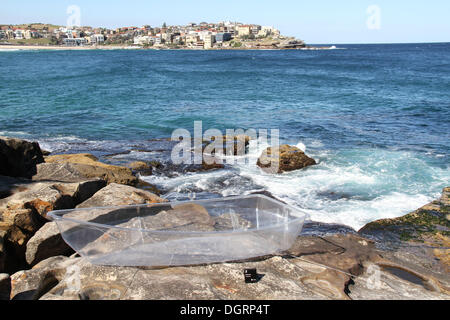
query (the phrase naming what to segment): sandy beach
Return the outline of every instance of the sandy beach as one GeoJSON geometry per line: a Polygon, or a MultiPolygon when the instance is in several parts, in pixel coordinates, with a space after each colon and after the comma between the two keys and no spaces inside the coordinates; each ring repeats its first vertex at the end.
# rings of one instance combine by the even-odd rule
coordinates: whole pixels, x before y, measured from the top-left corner
{"type": "Polygon", "coordinates": [[[128,49],[140,49],[139,47],[125,46],[53,46],[31,45],[0,45],[0,51],[9,50],[15,51],[20,50],[107,50],[128,49]]]}

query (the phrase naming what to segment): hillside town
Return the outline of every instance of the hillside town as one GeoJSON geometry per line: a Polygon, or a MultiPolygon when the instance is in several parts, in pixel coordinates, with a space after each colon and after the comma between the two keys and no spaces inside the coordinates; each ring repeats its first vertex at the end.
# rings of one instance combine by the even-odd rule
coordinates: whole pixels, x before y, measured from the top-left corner
{"type": "Polygon", "coordinates": [[[263,26],[255,24],[247,24],[227,21],[229,22],[212,23],[202,22],[198,24],[193,22],[183,26],[169,26],[165,23],[160,27],[154,27],[147,25],[140,27],[122,27],[114,29],[86,27],[66,27],[40,23],[20,25],[0,25],[0,44],[7,45],[40,45],[78,47],[107,46],[117,45],[142,48],[163,49],[298,49],[306,47],[304,41],[281,35],[279,30],[271,26],[263,26]]]}

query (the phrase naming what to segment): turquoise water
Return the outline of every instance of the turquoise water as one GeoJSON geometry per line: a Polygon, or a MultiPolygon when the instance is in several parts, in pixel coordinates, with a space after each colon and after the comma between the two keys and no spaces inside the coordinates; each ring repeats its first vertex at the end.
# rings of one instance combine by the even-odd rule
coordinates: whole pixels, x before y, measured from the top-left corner
{"type": "Polygon", "coordinates": [[[450,44],[442,44],[368,45],[341,45],[339,50],[307,51],[143,51],[139,50],[33,51],[0,52],[0,134],[38,140],[43,147],[55,152],[92,152],[111,162],[132,159],[160,159],[167,162],[170,147],[152,139],[170,136],[175,128],[184,128],[193,131],[193,120],[203,120],[203,129],[216,128],[221,130],[239,128],[280,129],[281,142],[306,145],[306,152],[318,160],[319,165],[305,170],[274,176],[263,174],[254,164],[257,154],[248,155],[251,165],[228,165],[223,171],[189,174],[176,171],[172,174],[156,174],[145,179],[160,186],[168,198],[183,198],[195,191],[198,197],[215,197],[266,190],[308,212],[314,220],[343,223],[357,228],[374,219],[399,216],[419,207],[439,195],[442,188],[450,183],[450,44]]]}

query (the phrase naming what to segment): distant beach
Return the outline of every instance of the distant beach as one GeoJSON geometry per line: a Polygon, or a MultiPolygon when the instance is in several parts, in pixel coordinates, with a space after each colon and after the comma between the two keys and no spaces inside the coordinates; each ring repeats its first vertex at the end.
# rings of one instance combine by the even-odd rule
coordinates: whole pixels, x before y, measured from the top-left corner
{"type": "Polygon", "coordinates": [[[308,47],[296,49],[276,49],[278,48],[271,49],[263,48],[265,49],[245,48],[218,48],[208,49],[186,48],[173,49],[169,48],[158,48],[154,47],[144,48],[139,46],[119,45],[112,45],[90,46],[66,46],[56,45],[52,46],[42,45],[8,45],[0,44],[0,51],[8,51],[31,50],[59,50],[63,51],[68,50],[188,50],[201,51],[206,50],[211,51],[234,50],[255,50],[259,51],[266,50],[276,51],[281,50],[328,50],[339,49],[334,46],[326,47],[308,47]]]}
{"type": "Polygon", "coordinates": [[[31,45],[0,45],[0,51],[7,50],[107,50],[130,49],[140,49],[139,47],[125,46],[53,46],[31,45]]]}

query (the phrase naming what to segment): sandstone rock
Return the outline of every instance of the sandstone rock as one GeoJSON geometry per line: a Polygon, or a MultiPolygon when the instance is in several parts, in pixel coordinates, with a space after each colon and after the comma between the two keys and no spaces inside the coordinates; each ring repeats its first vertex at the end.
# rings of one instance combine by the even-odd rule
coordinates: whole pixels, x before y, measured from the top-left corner
{"type": "Polygon", "coordinates": [[[450,244],[450,218],[449,214],[450,210],[450,187],[444,188],[440,199],[432,202],[415,211],[404,216],[392,219],[382,219],[369,223],[359,230],[359,233],[365,236],[371,237],[375,239],[385,246],[395,248],[402,246],[402,243],[407,243],[415,246],[424,247],[422,254],[429,256],[430,262],[437,259],[445,270],[450,271],[450,261],[448,248],[450,244]],[[429,250],[428,247],[434,248],[429,250]]]}
{"type": "Polygon", "coordinates": [[[297,241],[288,251],[289,255],[300,256],[307,255],[309,260],[318,263],[329,266],[354,275],[358,275],[362,273],[364,269],[364,261],[377,262],[381,261],[381,257],[375,250],[375,244],[369,240],[353,234],[337,234],[326,237],[326,239],[319,237],[306,237],[300,242],[297,241]]]}
{"type": "Polygon", "coordinates": [[[66,257],[59,256],[47,259],[41,262],[31,269],[19,271],[11,275],[11,295],[10,293],[11,300],[37,300],[44,294],[50,290],[66,275],[68,266],[69,266],[74,262],[66,257]]]}
{"type": "Polygon", "coordinates": [[[129,163],[127,166],[135,172],[136,172],[142,175],[143,176],[148,176],[152,174],[152,165],[146,162],[142,161],[136,161],[129,163]]]}
{"type": "MultiPolygon", "coordinates": [[[[448,216],[450,201],[450,188],[446,187],[443,191],[441,198],[428,204],[417,210],[411,213],[401,217],[393,219],[383,219],[372,222],[362,228],[359,233],[376,241],[378,247],[383,249],[383,257],[408,269],[408,273],[411,274],[415,272],[425,274],[441,281],[447,282],[449,277],[450,267],[449,251],[450,239],[448,235],[450,229],[449,216],[448,216]]],[[[433,283],[436,281],[428,277],[427,283],[433,283]]],[[[447,291],[449,291],[447,283],[447,291]]]]}
{"type": "Polygon", "coordinates": [[[23,209],[29,209],[33,210],[40,215],[45,217],[47,212],[54,210],[75,208],[74,207],[79,203],[87,199],[106,184],[100,180],[95,180],[91,181],[86,181],[78,183],[66,183],[44,182],[35,183],[28,185],[26,190],[14,194],[6,198],[0,200],[0,208],[5,210],[3,214],[8,210],[23,209]]]}
{"type": "Polygon", "coordinates": [[[127,205],[140,204],[153,203],[166,202],[166,200],[159,197],[154,194],[144,190],[139,189],[129,186],[112,183],[107,186],[96,193],[90,198],[77,206],[77,208],[98,207],[103,207],[127,205]]]}
{"type": "Polygon", "coordinates": [[[30,142],[19,139],[0,137],[0,175],[16,177],[20,177],[31,178],[36,172],[36,165],[40,163],[44,162],[43,156],[40,148],[38,142],[30,142]]]}
{"type": "Polygon", "coordinates": [[[36,264],[41,261],[54,256],[67,255],[73,254],[73,250],[65,243],[55,222],[48,222],[35,233],[27,243],[26,248],[26,253],[25,255],[27,263],[32,266],[36,264]]]}
{"type": "Polygon", "coordinates": [[[99,178],[111,183],[116,183],[130,185],[136,185],[138,180],[132,173],[131,169],[124,167],[116,166],[103,163],[98,161],[96,157],[90,154],[65,154],[61,155],[49,156],[45,158],[45,164],[42,164],[37,167],[37,173],[33,178],[33,180],[45,180],[68,181],[73,181],[88,180],[94,178],[99,178]]]}
{"type": "Polygon", "coordinates": [[[315,160],[307,156],[303,151],[298,148],[294,146],[285,145],[281,145],[279,148],[279,152],[272,152],[272,147],[268,147],[260,156],[257,161],[257,165],[267,172],[272,173],[281,173],[286,172],[304,168],[316,164],[315,160]]]}
{"type": "Polygon", "coordinates": [[[148,229],[154,230],[169,229],[174,230],[172,229],[187,231],[214,231],[214,227],[215,222],[204,207],[198,204],[181,204],[175,206],[170,210],[160,212],[154,216],[148,216],[145,220],[145,224],[148,229]]]}
{"type": "Polygon", "coordinates": [[[218,231],[234,230],[238,230],[243,229],[241,230],[249,229],[252,227],[252,223],[246,219],[242,218],[240,214],[234,214],[226,213],[214,218],[213,219],[215,223],[214,225],[214,229],[218,231]]]}
{"type": "Polygon", "coordinates": [[[6,232],[5,239],[5,243],[9,248],[5,259],[5,264],[4,268],[10,272],[26,267],[27,263],[25,257],[26,245],[29,240],[47,220],[46,214],[51,210],[66,209],[74,208],[79,203],[85,200],[103,186],[106,182],[99,180],[76,183],[53,183],[49,182],[33,183],[27,184],[25,189],[6,198],[0,200],[0,229],[6,232]]]}
{"type": "Polygon", "coordinates": [[[199,167],[194,167],[196,168],[192,171],[205,171],[224,168],[224,164],[219,160],[218,162],[217,159],[215,157],[211,156],[204,155],[203,158],[202,165],[199,167]]]}
{"type": "Polygon", "coordinates": [[[211,143],[217,140],[215,139],[221,139],[222,143],[219,147],[223,148],[223,153],[226,154],[228,145],[230,145],[231,155],[245,155],[246,149],[248,147],[249,143],[252,138],[246,135],[225,135],[218,137],[211,137],[211,139],[203,139],[203,147],[202,149],[205,154],[214,154],[214,145],[211,143]]]}
{"type": "Polygon", "coordinates": [[[328,269],[319,273],[306,276],[301,279],[302,283],[310,287],[314,291],[320,292],[322,294],[326,297],[333,299],[344,300],[350,300],[350,298],[345,292],[346,289],[351,281],[351,277],[343,273],[333,270],[328,269]]]}
{"type": "Polygon", "coordinates": [[[79,163],[86,164],[91,164],[98,161],[98,158],[88,153],[85,153],[81,154],[62,154],[58,155],[48,156],[45,158],[45,162],[49,163],[60,162],[79,163]]]}
{"type": "Polygon", "coordinates": [[[141,189],[155,194],[159,196],[161,194],[161,190],[160,190],[154,185],[142,180],[139,180],[136,186],[139,189],[141,189]]]}
{"type": "Polygon", "coordinates": [[[0,273],[0,300],[10,300],[11,282],[11,280],[9,274],[0,273]]]}
{"type": "MultiPolygon", "coordinates": [[[[13,284],[12,296],[25,297],[25,292],[33,294],[27,298],[39,298],[44,300],[71,299],[143,300],[150,299],[275,299],[449,299],[450,296],[438,287],[418,285],[393,274],[380,267],[378,282],[373,282],[369,267],[375,263],[371,257],[378,254],[369,240],[359,237],[349,238],[344,235],[336,235],[331,238],[308,238],[298,237],[296,246],[299,256],[285,255],[258,258],[246,261],[193,266],[161,268],[145,268],[102,266],[93,265],[81,258],[66,258],[62,260],[44,261],[37,265],[31,270],[21,272],[12,276],[13,284]],[[310,258],[310,252],[318,254],[354,257],[364,265],[358,276],[341,272],[328,266],[315,263],[310,258]],[[247,268],[256,268],[260,276],[260,280],[250,285],[244,282],[243,271],[247,268]]],[[[336,267],[340,267],[337,257],[332,264],[336,267]]],[[[426,274],[418,276],[427,278],[426,274]]],[[[325,257],[321,261],[328,261],[325,257]]]]}

